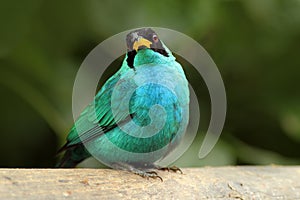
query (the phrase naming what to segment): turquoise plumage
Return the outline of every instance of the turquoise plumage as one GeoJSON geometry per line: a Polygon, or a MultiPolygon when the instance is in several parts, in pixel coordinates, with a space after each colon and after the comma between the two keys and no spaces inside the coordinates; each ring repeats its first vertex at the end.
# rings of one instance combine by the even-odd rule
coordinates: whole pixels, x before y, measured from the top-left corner
{"type": "Polygon", "coordinates": [[[76,121],[67,138],[67,143],[61,148],[59,152],[65,151],[64,156],[57,165],[59,167],[73,167],[83,160],[93,155],[108,166],[119,169],[128,170],[143,176],[157,176],[157,174],[147,171],[152,168],[160,168],[156,163],[163,158],[170,154],[178,145],[184,134],[188,123],[189,109],[189,96],[188,83],[182,68],[170,51],[160,40],[155,32],[149,28],[144,28],[130,32],[126,37],[128,51],[120,69],[110,78],[106,82],[95,97],[93,102],[84,110],[76,121]]]}

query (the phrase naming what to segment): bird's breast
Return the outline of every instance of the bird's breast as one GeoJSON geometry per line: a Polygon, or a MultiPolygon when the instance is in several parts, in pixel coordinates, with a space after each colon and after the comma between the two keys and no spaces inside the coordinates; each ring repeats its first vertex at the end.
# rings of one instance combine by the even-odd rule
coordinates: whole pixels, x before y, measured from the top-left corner
{"type": "MultiPolygon", "coordinates": [[[[189,103],[189,95],[188,82],[182,69],[180,65],[176,62],[173,62],[165,64],[146,64],[137,68],[136,72],[133,77],[134,81],[138,87],[152,83],[151,84],[159,85],[170,90],[178,99],[179,103],[183,105],[189,103]]],[[[161,88],[157,87],[153,88],[149,87],[148,89],[156,90],[161,88]]]]}

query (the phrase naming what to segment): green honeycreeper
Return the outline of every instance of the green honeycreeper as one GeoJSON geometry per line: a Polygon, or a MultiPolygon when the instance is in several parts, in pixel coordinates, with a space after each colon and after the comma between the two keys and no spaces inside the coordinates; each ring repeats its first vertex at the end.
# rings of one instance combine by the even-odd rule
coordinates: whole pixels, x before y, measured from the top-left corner
{"type": "Polygon", "coordinates": [[[65,152],[61,160],[57,163],[57,167],[65,167],[69,168],[74,167],[79,163],[90,156],[94,156],[107,165],[113,168],[118,169],[127,170],[145,177],[156,177],[160,178],[153,169],[170,169],[177,172],[180,169],[175,167],[171,168],[159,166],[157,163],[171,153],[179,144],[185,133],[188,122],[189,114],[189,95],[188,82],[181,66],[171,52],[163,43],[155,32],[150,28],[142,28],[129,33],[126,38],[127,48],[127,52],[121,67],[113,76],[109,78],[96,95],[92,103],[86,107],[76,121],[69,133],[66,144],[57,152],[65,152]]]}

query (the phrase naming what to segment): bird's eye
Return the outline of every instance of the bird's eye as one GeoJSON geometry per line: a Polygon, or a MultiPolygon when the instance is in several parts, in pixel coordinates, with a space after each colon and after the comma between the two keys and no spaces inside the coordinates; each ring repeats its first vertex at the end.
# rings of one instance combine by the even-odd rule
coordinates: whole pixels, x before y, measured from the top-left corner
{"type": "Polygon", "coordinates": [[[155,43],[157,43],[159,40],[157,35],[153,35],[152,38],[155,43]]]}

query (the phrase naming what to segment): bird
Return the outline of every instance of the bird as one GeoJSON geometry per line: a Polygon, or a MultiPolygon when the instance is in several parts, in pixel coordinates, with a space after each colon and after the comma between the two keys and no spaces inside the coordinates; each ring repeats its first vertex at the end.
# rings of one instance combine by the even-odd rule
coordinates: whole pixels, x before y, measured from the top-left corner
{"type": "Polygon", "coordinates": [[[64,152],[64,154],[55,167],[68,168],[72,168],[87,158],[93,156],[108,166],[115,169],[130,171],[143,177],[161,178],[155,170],[171,170],[176,172],[181,170],[176,167],[161,166],[157,163],[171,154],[178,146],[186,133],[186,129],[189,121],[189,100],[190,102],[188,83],[185,73],[181,65],[152,28],[142,28],[131,31],[127,35],[125,41],[128,51],[124,53],[125,57],[119,70],[106,81],[96,94],[92,102],[84,109],[75,122],[68,135],[65,144],[58,150],[58,154],[64,152]]]}

